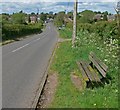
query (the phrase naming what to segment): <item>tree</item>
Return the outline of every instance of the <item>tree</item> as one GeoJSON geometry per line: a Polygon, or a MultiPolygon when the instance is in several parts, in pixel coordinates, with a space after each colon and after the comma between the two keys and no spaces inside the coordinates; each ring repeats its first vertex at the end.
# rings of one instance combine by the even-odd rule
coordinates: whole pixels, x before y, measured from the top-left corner
{"type": "Polygon", "coordinates": [[[22,9],[19,13],[23,13],[22,9]]]}
{"type": "Polygon", "coordinates": [[[108,15],[108,11],[106,11],[101,14],[103,14],[108,15]]]}
{"type": "Polygon", "coordinates": [[[104,15],[103,17],[103,21],[107,21],[108,19],[107,20],[107,15],[104,15]]]}
{"type": "Polygon", "coordinates": [[[120,11],[120,1],[118,1],[117,4],[117,9],[119,13],[120,11]]]}
{"type": "Polygon", "coordinates": [[[8,14],[4,13],[0,15],[2,16],[1,17],[2,23],[10,23],[9,19],[10,17],[10,15],[8,14]]]}
{"type": "Polygon", "coordinates": [[[30,15],[28,15],[28,23],[30,23],[31,22],[30,15]]]}
{"type": "Polygon", "coordinates": [[[51,11],[48,13],[51,15],[53,15],[53,12],[51,11]]]}
{"type": "Polygon", "coordinates": [[[31,15],[35,15],[34,11],[33,13],[32,11],[31,15]]]}
{"type": "Polygon", "coordinates": [[[64,17],[65,19],[65,12],[63,11],[61,12],[60,12],[55,16],[55,20],[54,20],[56,25],[58,26],[58,27],[63,25],[64,23],[65,25],[64,17]]]}
{"type": "Polygon", "coordinates": [[[73,12],[68,12],[67,15],[67,17],[73,19],[73,12]]]}
{"type": "Polygon", "coordinates": [[[54,19],[54,15],[52,11],[50,11],[49,14],[47,12],[47,18],[51,18],[54,19]]]}
{"type": "Polygon", "coordinates": [[[47,18],[47,14],[46,14],[42,12],[40,15],[40,19],[44,22],[47,18]]]}
{"type": "Polygon", "coordinates": [[[95,13],[93,11],[89,10],[86,10],[82,12],[81,11],[79,21],[82,23],[92,23],[93,21],[93,17],[94,19],[95,13]]]}
{"type": "Polygon", "coordinates": [[[102,14],[104,14],[103,17],[103,21],[107,21],[109,19],[107,18],[108,12],[107,11],[102,14]]]}
{"type": "Polygon", "coordinates": [[[16,13],[12,15],[12,23],[23,24],[25,23],[25,19],[26,15],[25,13],[16,13]]]}

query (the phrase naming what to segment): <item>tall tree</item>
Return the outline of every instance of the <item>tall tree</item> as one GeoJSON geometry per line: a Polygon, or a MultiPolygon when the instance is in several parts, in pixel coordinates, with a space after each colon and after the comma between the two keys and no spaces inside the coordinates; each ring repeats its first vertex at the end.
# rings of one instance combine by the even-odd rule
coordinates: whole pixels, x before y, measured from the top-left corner
{"type": "Polygon", "coordinates": [[[67,17],[73,19],[73,12],[68,12],[67,15],[67,17]]]}
{"type": "Polygon", "coordinates": [[[25,13],[16,13],[12,15],[12,23],[23,24],[25,23],[25,19],[26,15],[25,13]]]}
{"type": "Polygon", "coordinates": [[[63,25],[64,23],[65,25],[64,17],[65,19],[65,12],[63,11],[61,12],[60,12],[55,16],[55,20],[54,20],[56,25],[58,26],[58,27],[63,25]]]}
{"type": "Polygon", "coordinates": [[[82,12],[81,11],[79,21],[82,23],[89,23],[93,22],[93,17],[94,19],[95,13],[93,11],[89,10],[86,10],[82,12]]]}
{"type": "Polygon", "coordinates": [[[47,14],[46,14],[42,12],[40,15],[40,19],[44,22],[47,18],[47,14]]]}
{"type": "Polygon", "coordinates": [[[31,22],[30,15],[28,15],[28,23],[30,23],[31,22]]]}
{"type": "Polygon", "coordinates": [[[108,14],[104,14],[103,19],[103,21],[107,21],[108,20],[107,15],[108,14]]]}

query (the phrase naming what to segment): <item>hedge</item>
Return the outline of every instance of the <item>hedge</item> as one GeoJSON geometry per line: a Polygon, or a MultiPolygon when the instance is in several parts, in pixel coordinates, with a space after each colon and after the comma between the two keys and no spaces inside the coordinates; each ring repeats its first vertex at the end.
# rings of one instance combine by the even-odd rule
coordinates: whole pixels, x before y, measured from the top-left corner
{"type": "Polygon", "coordinates": [[[105,39],[103,40],[110,38],[116,39],[118,34],[118,31],[116,22],[111,22],[105,21],[107,22],[103,21],[102,22],[98,22],[93,24],[85,23],[78,24],[77,28],[78,26],[78,31],[84,30],[82,31],[86,30],[90,33],[94,33],[98,34],[101,38],[101,39],[105,39]]]}
{"type": "Polygon", "coordinates": [[[30,24],[26,25],[22,24],[3,24],[2,27],[2,39],[3,41],[8,40],[15,39],[31,34],[33,34],[42,32],[41,28],[42,30],[42,24],[40,23],[36,23],[38,24],[30,24]]]}

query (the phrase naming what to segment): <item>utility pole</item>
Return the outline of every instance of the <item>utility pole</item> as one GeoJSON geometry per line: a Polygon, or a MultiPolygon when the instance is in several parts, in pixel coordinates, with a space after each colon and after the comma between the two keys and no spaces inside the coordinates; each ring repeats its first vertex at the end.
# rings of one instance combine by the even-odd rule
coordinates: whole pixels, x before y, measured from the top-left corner
{"type": "Polygon", "coordinates": [[[37,15],[39,15],[39,8],[37,8],[37,15]]]}
{"type": "Polygon", "coordinates": [[[72,43],[72,47],[76,46],[74,45],[77,33],[77,10],[78,0],[75,0],[74,6],[73,19],[73,30],[72,43]]]}
{"type": "Polygon", "coordinates": [[[115,10],[117,14],[117,24],[119,29],[120,27],[120,1],[118,2],[117,3],[117,8],[116,6],[115,10]]]}

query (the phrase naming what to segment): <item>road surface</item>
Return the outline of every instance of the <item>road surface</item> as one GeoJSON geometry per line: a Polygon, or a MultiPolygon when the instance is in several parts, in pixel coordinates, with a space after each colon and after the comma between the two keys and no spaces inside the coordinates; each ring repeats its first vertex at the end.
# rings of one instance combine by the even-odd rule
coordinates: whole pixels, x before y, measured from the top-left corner
{"type": "Polygon", "coordinates": [[[21,41],[19,41],[6,45],[2,47],[2,72],[2,102],[3,108],[30,108],[36,94],[37,89],[39,88],[39,84],[41,81],[44,73],[46,69],[50,58],[52,54],[54,48],[57,41],[57,31],[53,25],[52,23],[48,23],[45,30],[40,34],[34,35],[21,41]]]}

